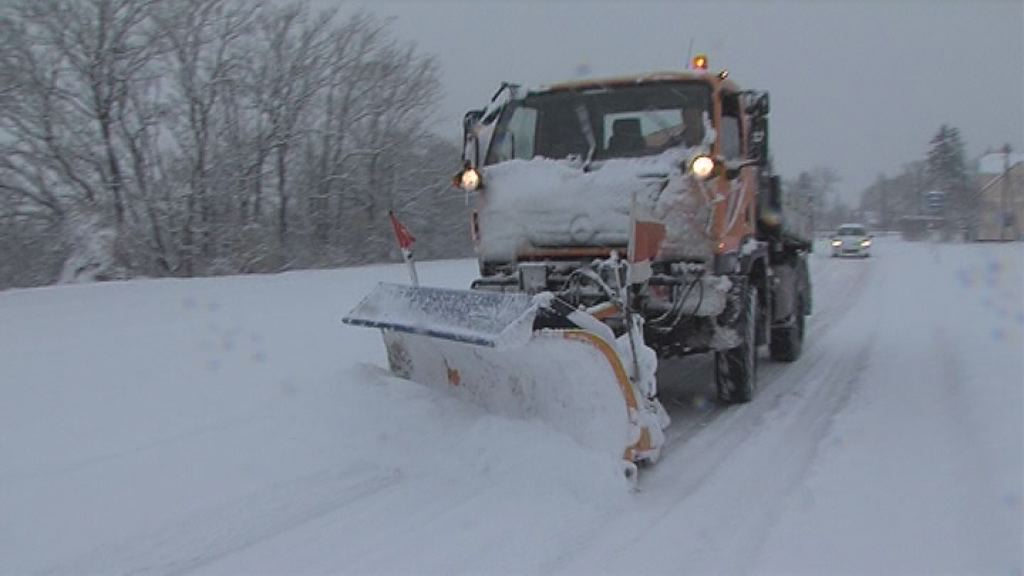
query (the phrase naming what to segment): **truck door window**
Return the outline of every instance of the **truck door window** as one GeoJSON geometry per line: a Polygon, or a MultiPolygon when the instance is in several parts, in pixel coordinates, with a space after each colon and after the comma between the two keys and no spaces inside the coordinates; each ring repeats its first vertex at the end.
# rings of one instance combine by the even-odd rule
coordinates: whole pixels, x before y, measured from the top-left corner
{"type": "Polygon", "coordinates": [[[500,162],[514,158],[531,159],[534,155],[534,147],[537,117],[537,109],[517,105],[512,111],[507,121],[498,127],[491,145],[490,163],[500,162]]]}
{"type": "Polygon", "coordinates": [[[739,98],[734,94],[724,94],[722,100],[722,116],[720,140],[720,153],[727,159],[742,159],[742,149],[741,124],[739,114],[739,98]]]}

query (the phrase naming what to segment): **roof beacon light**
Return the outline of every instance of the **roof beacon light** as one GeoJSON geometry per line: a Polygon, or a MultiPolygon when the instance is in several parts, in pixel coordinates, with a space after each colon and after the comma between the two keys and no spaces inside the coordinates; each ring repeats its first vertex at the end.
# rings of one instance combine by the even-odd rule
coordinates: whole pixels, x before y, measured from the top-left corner
{"type": "Polygon", "coordinates": [[[708,69],[708,60],[706,54],[699,54],[693,57],[692,64],[692,68],[696,70],[707,71],[708,69]]]}

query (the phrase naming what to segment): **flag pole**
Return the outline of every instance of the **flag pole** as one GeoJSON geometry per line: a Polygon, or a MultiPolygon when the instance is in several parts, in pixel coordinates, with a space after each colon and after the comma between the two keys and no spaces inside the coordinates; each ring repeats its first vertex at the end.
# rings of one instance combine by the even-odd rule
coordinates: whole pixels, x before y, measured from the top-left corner
{"type": "Polygon", "coordinates": [[[656,381],[648,377],[646,382],[638,382],[645,377],[640,374],[640,365],[637,348],[644,348],[643,331],[643,317],[631,308],[644,284],[649,283],[653,273],[653,263],[659,252],[666,235],[665,225],[650,210],[646,203],[642,208],[638,203],[638,194],[634,191],[631,197],[630,210],[630,231],[628,246],[626,287],[621,293],[625,295],[623,310],[629,334],[629,343],[633,358],[632,365],[637,381],[647,393],[649,399],[656,395],[656,381]]]}
{"type": "Polygon", "coordinates": [[[633,269],[636,256],[636,211],[637,193],[634,189],[631,196],[630,215],[630,231],[627,248],[627,263],[626,286],[623,291],[623,310],[626,322],[633,365],[633,381],[638,384],[640,379],[640,370],[637,352],[636,335],[636,321],[633,315],[630,303],[632,296],[633,269]]]}
{"type": "Polygon", "coordinates": [[[395,236],[400,248],[403,258],[407,265],[412,285],[418,287],[419,283],[412,249],[415,238],[410,232],[397,218],[392,210],[389,210],[389,216],[395,236]]]}
{"type": "Polygon", "coordinates": [[[419,285],[418,277],[413,257],[412,250],[402,249],[403,258],[407,264],[412,285],[418,287],[419,285]]]}

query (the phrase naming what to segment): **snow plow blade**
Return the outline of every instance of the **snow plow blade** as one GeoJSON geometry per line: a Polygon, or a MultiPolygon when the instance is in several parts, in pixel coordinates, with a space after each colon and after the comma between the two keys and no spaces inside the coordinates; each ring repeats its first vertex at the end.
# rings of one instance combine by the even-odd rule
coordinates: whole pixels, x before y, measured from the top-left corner
{"type": "Polygon", "coordinates": [[[591,331],[577,327],[541,328],[552,312],[539,300],[525,294],[459,290],[380,284],[343,321],[348,324],[382,329],[391,373],[433,387],[445,389],[496,414],[519,419],[538,419],[571,437],[583,446],[633,461],[657,461],[668,419],[656,399],[648,399],[629,376],[628,345],[614,340],[610,330],[595,321],[591,331]]]}

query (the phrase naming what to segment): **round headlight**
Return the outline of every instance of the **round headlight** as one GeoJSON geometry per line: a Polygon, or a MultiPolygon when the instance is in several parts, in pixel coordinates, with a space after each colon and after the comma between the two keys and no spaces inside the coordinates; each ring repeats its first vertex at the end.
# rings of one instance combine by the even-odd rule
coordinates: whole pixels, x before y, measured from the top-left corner
{"type": "Polygon", "coordinates": [[[462,172],[460,180],[461,187],[466,190],[472,191],[477,189],[480,184],[480,173],[474,168],[468,168],[462,172]]]}
{"type": "Polygon", "coordinates": [[[691,170],[693,174],[699,178],[704,179],[710,176],[714,170],[715,164],[713,159],[705,155],[695,157],[691,164],[691,170]]]}

